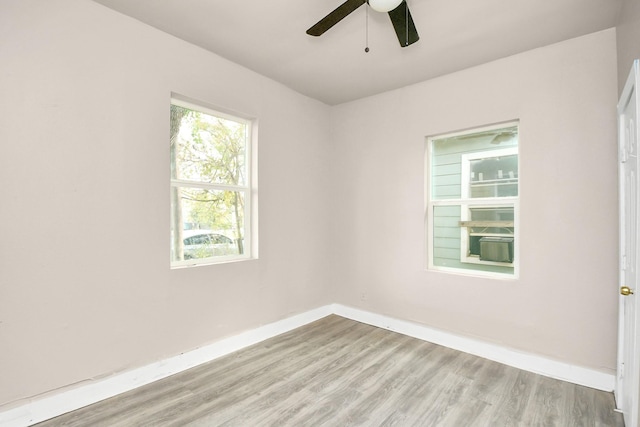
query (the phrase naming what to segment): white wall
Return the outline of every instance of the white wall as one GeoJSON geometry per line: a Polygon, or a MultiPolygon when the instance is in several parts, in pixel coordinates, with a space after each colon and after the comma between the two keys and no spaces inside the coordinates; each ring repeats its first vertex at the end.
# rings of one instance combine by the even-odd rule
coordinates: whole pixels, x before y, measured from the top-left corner
{"type": "Polygon", "coordinates": [[[622,92],[630,71],[633,60],[640,59],[640,2],[636,0],[623,0],[619,24],[617,27],[617,43],[618,65],[618,84],[619,92],[622,92]]]}
{"type": "Polygon", "coordinates": [[[608,373],[615,372],[617,321],[617,227],[616,100],[616,35],[613,29],[517,55],[402,89],[332,108],[333,154],[338,176],[333,191],[336,237],[331,299],[335,302],[418,323],[608,373]],[[520,119],[521,268],[519,280],[504,281],[425,271],[424,226],[424,137],[514,119],[520,119]]]}
{"type": "Polygon", "coordinates": [[[274,82],[202,50],[86,0],[3,0],[0,10],[0,180],[0,233],[1,237],[0,280],[0,405],[172,356],[227,336],[329,303],[322,275],[327,265],[326,172],[329,107],[298,94],[274,82]],[[169,99],[172,91],[259,119],[259,176],[260,260],[169,271],[169,99]]]}

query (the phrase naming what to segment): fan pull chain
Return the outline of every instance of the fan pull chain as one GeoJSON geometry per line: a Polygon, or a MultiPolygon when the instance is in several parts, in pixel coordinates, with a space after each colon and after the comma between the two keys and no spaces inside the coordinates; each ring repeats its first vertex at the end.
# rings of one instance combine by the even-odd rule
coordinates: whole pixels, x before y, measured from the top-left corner
{"type": "Polygon", "coordinates": [[[366,30],[366,39],[364,52],[368,53],[370,49],[369,50],[368,44],[369,38],[368,40],[369,32],[368,22],[369,18],[369,8],[368,1],[365,8],[366,10],[366,16],[365,21],[366,19],[366,26],[365,24],[366,30]]]}
{"type": "Polygon", "coordinates": [[[405,28],[406,32],[406,42],[405,46],[408,46],[409,44],[409,33],[408,35],[409,29],[408,17],[409,13],[408,4],[406,0],[404,1],[405,5],[405,12],[406,24],[405,28]]]}

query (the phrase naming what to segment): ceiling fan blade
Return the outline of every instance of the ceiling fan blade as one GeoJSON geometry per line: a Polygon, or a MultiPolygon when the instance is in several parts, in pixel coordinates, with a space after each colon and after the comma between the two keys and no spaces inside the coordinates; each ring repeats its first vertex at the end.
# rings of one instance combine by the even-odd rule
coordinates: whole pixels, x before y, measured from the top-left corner
{"type": "Polygon", "coordinates": [[[314,36],[319,36],[321,35],[362,5],[366,3],[366,0],[347,0],[326,16],[306,31],[307,34],[314,36]]]}
{"type": "Polygon", "coordinates": [[[418,34],[406,1],[404,0],[400,5],[388,13],[401,46],[404,47],[408,46],[419,40],[419,36],[418,34]]]}

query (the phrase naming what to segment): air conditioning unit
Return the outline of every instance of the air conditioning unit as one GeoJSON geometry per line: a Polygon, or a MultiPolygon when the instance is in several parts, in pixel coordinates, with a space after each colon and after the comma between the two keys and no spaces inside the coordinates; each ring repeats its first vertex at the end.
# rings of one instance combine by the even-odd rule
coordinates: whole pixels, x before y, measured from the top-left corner
{"type": "Polygon", "coordinates": [[[514,237],[483,237],[479,240],[480,244],[480,260],[507,263],[512,263],[514,251],[513,247],[514,237]]]}

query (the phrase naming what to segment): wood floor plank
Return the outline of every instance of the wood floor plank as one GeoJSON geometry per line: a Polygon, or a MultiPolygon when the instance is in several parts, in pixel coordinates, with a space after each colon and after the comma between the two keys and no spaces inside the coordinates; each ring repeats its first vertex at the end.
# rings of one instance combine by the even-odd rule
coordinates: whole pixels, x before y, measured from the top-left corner
{"type": "Polygon", "coordinates": [[[38,427],[102,427],[158,426],[162,427],[305,426],[402,426],[437,427],[538,426],[623,427],[622,416],[615,412],[612,394],[544,377],[392,332],[332,315],[313,323],[176,375],[42,423],[38,427]]]}
{"type": "Polygon", "coordinates": [[[515,381],[511,387],[504,392],[502,396],[503,400],[496,406],[501,409],[495,413],[491,423],[494,425],[517,425],[519,421],[524,419],[525,410],[529,404],[539,376],[529,372],[518,370],[515,381]]]}
{"type": "MultiPolygon", "coordinates": [[[[317,388],[327,387],[320,382],[325,381],[332,385],[333,372],[340,369],[349,364],[356,363],[357,358],[352,357],[351,351],[364,355],[367,348],[380,345],[386,341],[394,338],[358,323],[354,328],[337,340],[324,346],[324,348],[317,347],[306,356],[293,360],[277,360],[277,369],[270,365],[271,370],[263,370],[254,378],[235,377],[230,380],[243,384],[238,388],[227,390],[224,397],[210,402],[228,406],[228,410],[223,408],[216,411],[214,406],[206,405],[198,409],[198,411],[191,415],[191,419],[181,419],[180,422],[190,422],[207,413],[215,412],[216,421],[222,425],[228,421],[226,417],[246,413],[236,410],[236,406],[230,406],[226,404],[229,398],[241,398],[241,402],[236,405],[243,406],[251,405],[253,411],[255,402],[261,395],[270,395],[275,387],[281,387],[284,382],[284,390],[291,391],[291,384],[287,380],[287,372],[297,376],[304,375],[315,380],[311,383],[317,388]],[[260,394],[256,394],[256,390],[260,390],[260,394]],[[348,347],[345,343],[350,343],[348,347]]],[[[207,392],[202,393],[207,396],[207,392]]]]}
{"type": "MultiPolygon", "coordinates": [[[[326,396],[333,396],[335,401],[340,400],[340,393],[349,392],[348,388],[357,389],[356,384],[362,383],[373,376],[367,369],[386,357],[391,358],[392,353],[398,350],[402,344],[411,341],[405,337],[389,337],[386,333],[381,335],[367,337],[367,341],[373,338],[374,345],[370,345],[364,350],[356,343],[352,346],[344,348],[344,353],[338,353],[341,359],[340,363],[333,363],[327,366],[321,375],[313,374],[304,378],[293,379],[293,383],[299,387],[303,387],[314,396],[316,402],[321,401],[326,396]],[[351,353],[356,350],[356,355],[351,353]]],[[[293,412],[289,411],[286,422],[292,422],[296,419],[321,418],[316,414],[309,414],[306,408],[300,408],[295,411],[295,417],[292,417],[293,412]]],[[[286,421],[277,417],[274,422],[280,424],[286,421]]]]}
{"type": "Polygon", "coordinates": [[[522,418],[531,420],[531,426],[555,426],[560,422],[561,416],[560,412],[562,396],[561,381],[549,378],[539,377],[537,383],[537,387],[522,418]]]}
{"type": "Polygon", "coordinates": [[[368,425],[374,420],[384,419],[397,410],[397,403],[399,399],[405,402],[412,394],[409,388],[422,381],[415,381],[417,374],[429,368],[430,363],[424,363],[425,360],[433,360],[432,353],[438,347],[424,342],[425,345],[413,347],[411,352],[407,353],[403,359],[393,356],[395,364],[390,368],[388,364],[377,365],[375,371],[371,371],[371,379],[363,390],[366,392],[360,400],[352,404],[341,420],[343,425],[368,425]]]}
{"type": "Polygon", "coordinates": [[[322,411],[315,410],[303,412],[301,417],[292,419],[292,423],[301,423],[305,425],[311,422],[316,422],[320,425],[335,423],[335,413],[348,413],[352,418],[361,416],[360,412],[366,408],[361,404],[365,401],[372,405],[379,406],[385,396],[384,389],[381,385],[387,376],[393,375],[397,378],[401,377],[401,372],[409,358],[406,352],[413,342],[404,336],[391,352],[384,348],[376,349],[378,351],[369,351],[364,357],[359,359],[358,365],[352,365],[349,371],[339,372],[332,382],[331,386],[322,388],[319,401],[322,411]],[[325,410],[333,406],[332,412],[325,410]]]}
{"type": "MultiPolygon", "coordinates": [[[[261,418],[268,418],[274,400],[281,401],[286,400],[288,396],[302,392],[309,396],[316,396],[334,385],[336,376],[349,369],[351,363],[355,363],[344,347],[339,351],[335,351],[330,354],[320,354],[321,360],[317,364],[312,360],[305,360],[303,366],[296,367],[293,374],[280,380],[287,383],[283,388],[279,382],[262,389],[260,394],[246,400],[244,405],[250,405],[252,410],[258,410],[261,414],[261,418]]],[[[229,413],[232,417],[228,423],[235,425],[241,425],[247,422],[252,416],[252,412],[245,412],[239,415],[232,408],[229,413]]],[[[354,347],[362,349],[362,344],[367,345],[366,341],[370,338],[363,336],[354,342],[354,347]]]]}

